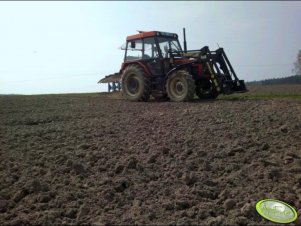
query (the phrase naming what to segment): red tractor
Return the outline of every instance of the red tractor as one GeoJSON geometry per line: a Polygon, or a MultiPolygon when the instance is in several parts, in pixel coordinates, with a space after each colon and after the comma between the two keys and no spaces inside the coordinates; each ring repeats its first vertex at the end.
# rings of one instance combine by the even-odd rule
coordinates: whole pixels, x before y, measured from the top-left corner
{"type": "Polygon", "coordinates": [[[124,61],[119,72],[111,75],[121,80],[121,88],[123,96],[127,99],[133,101],[148,101],[151,95],[157,99],[169,99],[172,101],[188,101],[193,99],[195,94],[201,99],[214,99],[220,94],[230,94],[236,92],[246,92],[247,90],[243,80],[238,79],[222,47],[214,51],[209,51],[208,45],[198,50],[187,50],[186,46],[185,29],[183,29],[184,33],[184,49],[183,51],[178,39],[178,35],[173,33],[153,31],[147,32],[139,31],[138,34],[128,36],[126,40],[124,61]]]}

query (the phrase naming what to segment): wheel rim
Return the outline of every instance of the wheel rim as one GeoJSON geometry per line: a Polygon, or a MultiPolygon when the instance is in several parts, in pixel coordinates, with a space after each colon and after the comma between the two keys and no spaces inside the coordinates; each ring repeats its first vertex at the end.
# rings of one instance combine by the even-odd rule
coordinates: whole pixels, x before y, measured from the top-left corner
{"type": "Polygon", "coordinates": [[[129,76],[126,85],[127,83],[126,87],[128,91],[131,95],[133,95],[137,94],[137,93],[139,89],[139,82],[135,76],[134,74],[133,74],[129,76]]]}
{"type": "Polygon", "coordinates": [[[173,96],[177,98],[181,98],[181,97],[185,96],[186,92],[186,88],[185,90],[186,85],[185,81],[182,80],[184,79],[176,78],[174,79],[172,79],[171,82],[170,87],[170,91],[173,96]]]}
{"type": "Polygon", "coordinates": [[[183,88],[183,83],[181,82],[177,82],[176,85],[176,91],[179,93],[183,92],[184,86],[183,88]]]}

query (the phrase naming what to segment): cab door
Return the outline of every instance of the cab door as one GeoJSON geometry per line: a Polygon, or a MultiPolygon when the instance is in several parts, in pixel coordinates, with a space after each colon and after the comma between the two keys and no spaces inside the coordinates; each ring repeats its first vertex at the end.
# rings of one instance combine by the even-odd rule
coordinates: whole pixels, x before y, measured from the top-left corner
{"type": "Polygon", "coordinates": [[[150,71],[153,77],[160,77],[164,75],[163,64],[162,59],[161,61],[160,57],[157,45],[156,45],[154,37],[149,37],[151,38],[145,38],[144,41],[144,50],[143,59],[145,60],[146,64],[150,71]]]}

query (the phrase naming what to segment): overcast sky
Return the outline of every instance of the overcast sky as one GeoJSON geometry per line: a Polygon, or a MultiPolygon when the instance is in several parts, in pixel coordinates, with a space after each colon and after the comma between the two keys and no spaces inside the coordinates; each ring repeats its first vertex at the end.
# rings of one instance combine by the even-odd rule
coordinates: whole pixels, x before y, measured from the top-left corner
{"type": "Polygon", "coordinates": [[[188,49],[198,49],[207,45],[213,50],[217,48],[217,43],[224,48],[239,78],[249,81],[275,77],[291,76],[298,51],[301,47],[301,2],[274,1],[227,2],[219,1],[215,2],[203,1],[171,1],[167,2],[153,1],[114,2],[106,1],[71,1],[67,2],[53,1],[35,1],[30,2],[18,1],[14,2],[0,2],[0,94],[32,94],[90,92],[107,91],[107,86],[97,84],[98,80],[109,74],[119,71],[125,53],[118,48],[124,43],[127,35],[135,34],[137,30],[157,30],[178,33],[182,44],[182,29],[186,26],[186,32],[188,49]]]}

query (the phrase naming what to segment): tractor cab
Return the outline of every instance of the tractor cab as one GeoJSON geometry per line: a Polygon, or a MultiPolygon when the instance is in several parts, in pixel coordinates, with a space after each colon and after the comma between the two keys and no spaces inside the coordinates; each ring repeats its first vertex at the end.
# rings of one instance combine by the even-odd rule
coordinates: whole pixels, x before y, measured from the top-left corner
{"type": "Polygon", "coordinates": [[[139,31],[139,34],[128,36],[127,39],[125,49],[124,47],[125,53],[124,62],[140,60],[159,59],[170,58],[171,54],[173,53],[177,55],[182,55],[183,52],[181,48],[180,44],[178,40],[178,35],[173,33],[161,32],[155,31],[149,32],[145,32],[139,31]]]}
{"type": "Polygon", "coordinates": [[[144,69],[146,74],[149,76],[151,84],[151,89],[154,93],[157,91],[161,92],[164,88],[165,79],[168,72],[172,67],[173,60],[175,56],[182,57],[183,53],[181,46],[178,40],[178,35],[174,33],[154,31],[146,32],[139,31],[139,33],[134,35],[127,36],[126,43],[122,49],[125,50],[124,61],[121,67],[121,72],[130,65],[134,64],[139,65],[144,69]]]}

